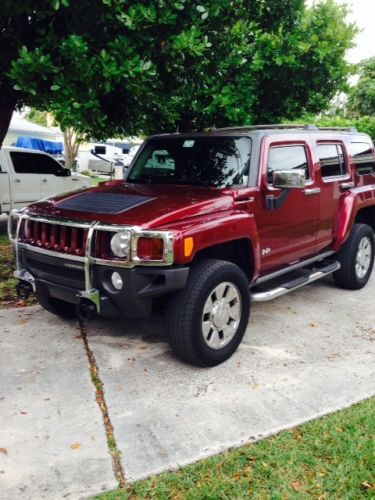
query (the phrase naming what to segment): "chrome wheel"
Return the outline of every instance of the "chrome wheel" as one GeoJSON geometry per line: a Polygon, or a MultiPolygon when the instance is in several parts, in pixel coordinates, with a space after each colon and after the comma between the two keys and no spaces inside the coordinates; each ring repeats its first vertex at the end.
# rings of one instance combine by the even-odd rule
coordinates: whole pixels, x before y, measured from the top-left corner
{"type": "Polygon", "coordinates": [[[366,275],[370,267],[371,263],[372,251],[372,247],[370,239],[365,235],[360,241],[357,252],[356,257],[355,269],[357,277],[361,279],[366,275]]]}
{"type": "Polygon", "coordinates": [[[205,343],[211,348],[216,350],[224,347],[232,340],[235,335],[239,325],[241,317],[242,307],[241,296],[237,286],[230,282],[222,282],[210,292],[203,309],[202,322],[202,332],[205,343]]]}

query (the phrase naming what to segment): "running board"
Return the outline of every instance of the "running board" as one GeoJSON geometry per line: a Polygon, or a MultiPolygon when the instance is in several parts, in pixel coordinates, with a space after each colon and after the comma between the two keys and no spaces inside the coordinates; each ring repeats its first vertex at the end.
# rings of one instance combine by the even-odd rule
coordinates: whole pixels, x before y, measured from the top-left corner
{"type": "Polygon", "coordinates": [[[256,292],[251,293],[251,298],[253,302],[267,302],[293,291],[297,289],[320,279],[340,269],[341,266],[339,262],[335,261],[328,261],[325,266],[318,269],[309,270],[309,274],[298,277],[269,290],[256,292]]]}

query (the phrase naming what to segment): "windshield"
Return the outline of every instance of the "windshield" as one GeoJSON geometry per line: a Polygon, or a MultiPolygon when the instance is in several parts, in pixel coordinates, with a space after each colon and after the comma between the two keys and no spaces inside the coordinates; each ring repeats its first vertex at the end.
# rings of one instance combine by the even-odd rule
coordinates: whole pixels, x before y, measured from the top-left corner
{"type": "Polygon", "coordinates": [[[250,161],[251,145],[250,139],[243,137],[221,137],[163,138],[151,139],[145,146],[133,166],[126,181],[133,182],[143,182],[167,184],[187,184],[220,187],[228,187],[236,185],[247,185],[250,161]]]}

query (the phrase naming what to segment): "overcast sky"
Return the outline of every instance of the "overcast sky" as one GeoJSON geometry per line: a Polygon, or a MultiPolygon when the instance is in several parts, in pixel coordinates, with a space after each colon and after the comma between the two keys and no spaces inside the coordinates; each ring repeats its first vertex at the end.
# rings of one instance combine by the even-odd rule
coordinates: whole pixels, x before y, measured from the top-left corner
{"type": "MultiPolygon", "coordinates": [[[[362,31],[356,36],[356,47],[348,51],[347,58],[351,63],[356,63],[363,59],[366,59],[375,55],[375,0],[334,0],[339,4],[346,3],[349,5],[351,12],[348,17],[351,22],[355,22],[362,31]]],[[[313,3],[313,0],[307,0],[307,4],[313,3]]]]}

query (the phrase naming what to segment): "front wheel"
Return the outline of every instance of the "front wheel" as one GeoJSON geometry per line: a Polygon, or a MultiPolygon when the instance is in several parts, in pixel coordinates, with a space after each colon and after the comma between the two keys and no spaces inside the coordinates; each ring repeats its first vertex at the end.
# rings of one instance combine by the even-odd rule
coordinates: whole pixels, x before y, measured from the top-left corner
{"type": "Polygon", "coordinates": [[[333,274],[334,281],[340,287],[353,290],[362,288],[366,285],[371,275],[374,263],[375,244],[374,237],[374,233],[371,227],[365,224],[360,224],[355,224],[347,241],[344,246],[337,255],[337,260],[341,263],[341,268],[333,274]]]}
{"type": "Polygon", "coordinates": [[[248,322],[250,311],[250,302],[249,283],[244,273],[238,266],[226,261],[211,259],[207,259],[192,267],[188,280],[183,290],[170,300],[167,309],[167,333],[169,342],[174,353],[185,361],[198,366],[213,366],[219,364],[229,358],[237,348],[243,338],[248,322]]]}

